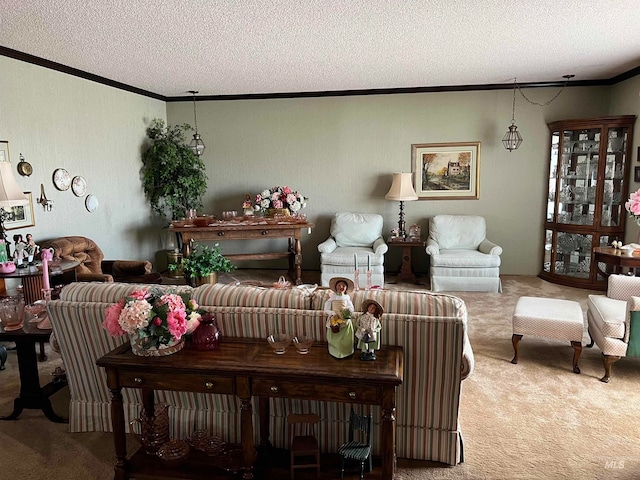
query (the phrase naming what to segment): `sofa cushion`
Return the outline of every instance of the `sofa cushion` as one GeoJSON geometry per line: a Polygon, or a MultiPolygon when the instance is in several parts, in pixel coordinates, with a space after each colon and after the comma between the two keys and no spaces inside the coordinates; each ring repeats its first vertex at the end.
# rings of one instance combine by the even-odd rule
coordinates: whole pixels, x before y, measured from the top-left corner
{"type": "Polygon", "coordinates": [[[183,285],[157,285],[139,284],[121,283],[85,282],[77,282],[66,285],[63,289],[60,295],[61,300],[80,302],[95,302],[116,303],[135,290],[144,288],[151,289],[149,288],[157,289],[164,292],[176,292],[180,293],[185,292],[189,293],[193,291],[192,287],[183,285]]]}
{"type": "Polygon", "coordinates": [[[600,330],[605,337],[608,337],[620,339],[624,338],[625,332],[625,319],[627,302],[610,298],[604,295],[589,295],[588,300],[588,306],[593,318],[598,324],[600,330]]]}
{"type": "Polygon", "coordinates": [[[193,295],[194,300],[201,305],[222,306],[265,307],[300,309],[304,309],[308,308],[309,300],[305,292],[300,289],[294,288],[277,289],[245,285],[223,284],[218,283],[216,284],[206,284],[196,288],[193,295]]]}
{"type": "Polygon", "coordinates": [[[501,258],[496,255],[488,255],[476,250],[454,249],[441,249],[439,255],[431,255],[430,260],[432,267],[443,267],[468,268],[499,267],[501,263],[501,258]]]}
{"type": "Polygon", "coordinates": [[[355,213],[345,212],[337,212],[333,218],[330,233],[335,240],[338,246],[348,247],[351,246],[372,246],[376,239],[380,237],[382,233],[383,223],[383,217],[378,214],[355,213]]]}

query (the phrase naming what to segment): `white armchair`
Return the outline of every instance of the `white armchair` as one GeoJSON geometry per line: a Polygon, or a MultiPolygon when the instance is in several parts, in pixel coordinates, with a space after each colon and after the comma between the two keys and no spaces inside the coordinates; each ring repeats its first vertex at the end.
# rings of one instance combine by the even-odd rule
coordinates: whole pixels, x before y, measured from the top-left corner
{"type": "Polygon", "coordinates": [[[502,292],[502,287],[499,275],[500,259],[502,248],[486,239],[486,223],[484,217],[471,215],[436,215],[430,221],[426,252],[430,257],[431,291],[471,291],[502,292]]]}
{"type": "Polygon", "coordinates": [[[370,265],[372,273],[372,285],[384,286],[384,254],[389,250],[382,236],[383,222],[382,215],[376,214],[337,212],[332,219],[329,238],[317,246],[320,256],[321,286],[328,286],[331,278],[336,277],[344,277],[354,280],[355,258],[357,256],[359,276],[359,285],[365,287],[367,266],[370,265]]]}
{"type": "Polygon", "coordinates": [[[600,381],[607,383],[610,381],[612,373],[612,365],[622,357],[640,357],[640,278],[635,276],[617,275],[610,275],[608,279],[607,295],[589,295],[587,312],[588,330],[591,341],[587,347],[592,347],[594,343],[601,349],[605,372],[600,381]]]}

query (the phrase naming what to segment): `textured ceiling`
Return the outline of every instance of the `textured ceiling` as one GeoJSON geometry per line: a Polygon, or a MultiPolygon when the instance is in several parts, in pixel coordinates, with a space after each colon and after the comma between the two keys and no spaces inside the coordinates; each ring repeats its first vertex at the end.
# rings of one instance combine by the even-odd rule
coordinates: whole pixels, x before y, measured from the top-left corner
{"type": "Polygon", "coordinates": [[[183,96],[188,90],[199,90],[199,95],[227,95],[425,87],[511,83],[516,76],[519,83],[562,81],[562,75],[575,74],[574,81],[609,79],[640,66],[640,2],[636,0],[466,0],[21,0],[0,0],[0,45],[167,97],[183,96]]]}

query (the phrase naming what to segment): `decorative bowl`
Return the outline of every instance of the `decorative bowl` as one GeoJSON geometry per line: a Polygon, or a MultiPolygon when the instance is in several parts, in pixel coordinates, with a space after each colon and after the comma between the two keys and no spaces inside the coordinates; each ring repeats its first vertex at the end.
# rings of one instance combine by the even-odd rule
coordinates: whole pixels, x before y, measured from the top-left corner
{"type": "Polygon", "coordinates": [[[181,465],[188,457],[190,447],[184,440],[178,439],[171,439],[159,448],[157,455],[167,465],[171,467],[176,467],[181,465]]]}
{"type": "Polygon", "coordinates": [[[291,335],[284,333],[286,334],[273,334],[268,336],[267,340],[269,344],[273,349],[275,354],[284,354],[291,343],[292,337],[291,335]]]}
{"type": "Polygon", "coordinates": [[[186,439],[187,443],[192,447],[198,450],[204,451],[206,447],[208,440],[208,435],[207,431],[203,430],[196,430],[189,435],[186,439]]]}
{"type": "Polygon", "coordinates": [[[216,456],[223,452],[226,445],[226,443],[222,441],[221,437],[215,436],[211,436],[208,440],[204,448],[204,452],[209,456],[216,456]]]}
{"type": "Polygon", "coordinates": [[[6,274],[11,273],[12,273],[16,270],[16,266],[14,262],[12,262],[6,261],[8,262],[4,262],[0,263],[0,273],[6,274]]]}
{"type": "Polygon", "coordinates": [[[303,335],[298,335],[293,338],[293,343],[296,349],[299,354],[307,354],[309,351],[314,341],[315,340],[311,337],[303,335]]]}

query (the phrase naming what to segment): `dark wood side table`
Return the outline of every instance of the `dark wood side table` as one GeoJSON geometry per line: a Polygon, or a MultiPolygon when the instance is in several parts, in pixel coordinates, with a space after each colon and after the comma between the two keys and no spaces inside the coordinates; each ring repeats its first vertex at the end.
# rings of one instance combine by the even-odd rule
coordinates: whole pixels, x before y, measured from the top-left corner
{"type": "Polygon", "coordinates": [[[596,247],[593,249],[594,257],[598,272],[607,277],[613,273],[623,273],[623,268],[628,268],[630,272],[635,274],[640,267],[640,255],[637,256],[629,253],[629,250],[616,249],[612,247],[596,247]],[[604,262],[606,265],[606,270],[602,270],[599,264],[604,262]]]}
{"type": "Polygon", "coordinates": [[[20,394],[14,401],[14,407],[11,414],[0,418],[0,420],[16,420],[24,409],[41,409],[49,420],[59,423],[65,423],[69,421],[57,415],[52,408],[49,397],[66,385],[66,381],[60,380],[50,382],[41,388],[39,376],[36,348],[36,343],[48,342],[52,331],[48,329],[44,330],[37,328],[37,323],[28,323],[31,317],[26,313],[22,330],[7,331],[0,325],[0,341],[10,341],[15,342],[20,378],[20,394]]]}
{"type": "MultiPolygon", "coordinates": [[[[0,295],[6,291],[5,279],[12,278],[18,279],[22,283],[25,302],[27,304],[43,299],[43,276],[42,271],[37,264],[23,268],[17,268],[13,273],[0,273],[0,295]]],[[[58,263],[51,262],[49,270],[50,284],[52,288],[58,285],[63,285],[76,281],[76,276],[75,267],[79,265],[79,261],[72,261],[64,260],[58,263]]]]}
{"type": "Polygon", "coordinates": [[[406,282],[418,284],[419,283],[412,267],[412,248],[419,247],[424,247],[424,240],[421,238],[411,238],[407,237],[406,239],[389,237],[387,242],[390,247],[402,247],[402,259],[400,269],[395,282],[393,283],[406,282]]]}

